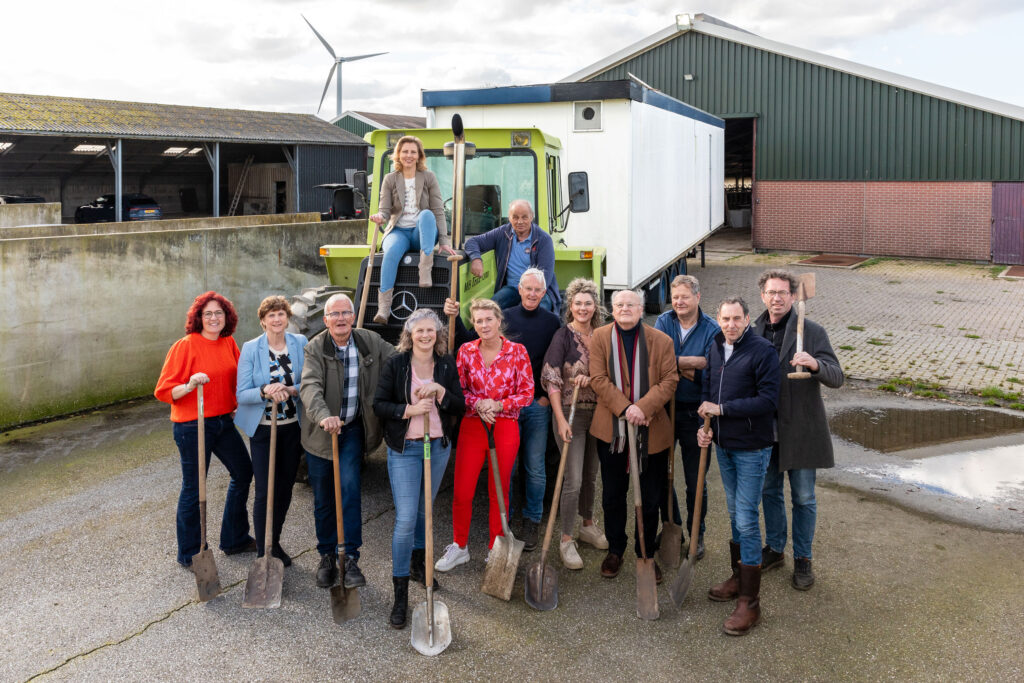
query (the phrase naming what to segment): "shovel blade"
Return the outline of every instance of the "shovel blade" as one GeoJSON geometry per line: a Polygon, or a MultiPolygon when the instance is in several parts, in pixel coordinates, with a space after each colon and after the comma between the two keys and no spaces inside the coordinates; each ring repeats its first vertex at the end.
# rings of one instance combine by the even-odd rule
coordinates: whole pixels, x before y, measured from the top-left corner
{"type": "Polygon", "coordinates": [[[659,616],[656,577],[653,558],[645,560],[638,558],[636,562],[637,594],[637,614],[641,619],[650,620],[657,620],[659,616]]]}
{"type": "Polygon", "coordinates": [[[361,606],[358,588],[346,588],[342,585],[337,585],[330,588],[331,606],[332,616],[335,623],[340,624],[359,616],[361,612],[361,606]]]}
{"type": "Polygon", "coordinates": [[[501,536],[496,537],[492,549],[491,558],[485,571],[481,588],[484,593],[506,601],[510,600],[515,581],[519,563],[525,543],[517,540],[510,534],[508,538],[501,536]]]}
{"type": "Polygon", "coordinates": [[[249,572],[245,586],[243,596],[242,606],[246,608],[279,608],[281,604],[284,568],[283,562],[278,558],[266,555],[256,559],[249,572]]]}
{"type": "Polygon", "coordinates": [[[543,565],[538,561],[527,569],[524,588],[524,595],[526,603],[533,608],[543,612],[555,609],[558,604],[558,580],[557,573],[551,565],[543,565]]]}
{"type": "Polygon", "coordinates": [[[436,656],[446,649],[452,641],[452,636],[449,611],[445,603],[434,600],[434,619],[432,639],[432,644],[429,620],[429,610],[426,600],[415,608],[412,619],[411,645],[417,651],[426,656],[436,656]]]}
{"type": "Polygon", "coordinates": [[[192,561],[192,569],[195,576],[199,602],[206,602],[218,596],[221,592],[218,573],[212,551],[208,548],[193,556],[192,561]]]}
{"type": "Polygon", "coordinates": [[[681,555],[680,550],[683,532],[682,527],[669,520],[663,523],[661,538],[661,542],[657,553],[662,565],[672,569],[677,568],[680,564],[680,559],[681,555]]]}
{"type": "Polygon", "coordinates": [[[677,575],[670,588],[670,596],[675,606],[680,608],[688,593],[692,583],[694,566],[688,557],[683,562],[677,575]]]}

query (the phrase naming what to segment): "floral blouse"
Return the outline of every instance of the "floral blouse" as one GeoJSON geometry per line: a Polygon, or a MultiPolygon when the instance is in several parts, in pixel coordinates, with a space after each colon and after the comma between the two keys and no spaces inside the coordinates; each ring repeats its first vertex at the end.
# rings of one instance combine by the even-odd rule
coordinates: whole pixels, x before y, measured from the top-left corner
{"type": "MultiPolygon", "coordinates": [[[[568,410],[572,400],[572,383],[577,376],[589,376],[590,338],[585,338],[570,326],[564,326],[556,332],[545,355],[541,375],[541,383],[546,392],[560,391],[563,406],[568,410]]],[[[589,385],[580,389],[577,405],[581,407],[593,407],[597,401],[596,394],[589,385]]]]}
{"type": "Polygon", "coordinates": [[[502,337],[502,346],[490,367],[486,367],[482,358],[479,339],[463,344],[457,353],[457,368],[467,408],[475,412],[475,404],[482,399],[500,400],[503,408],[498,416],[517,420],[520,410],[532,403],[534,395],[534,381],[529,357],[524,346],[502,337]]]}

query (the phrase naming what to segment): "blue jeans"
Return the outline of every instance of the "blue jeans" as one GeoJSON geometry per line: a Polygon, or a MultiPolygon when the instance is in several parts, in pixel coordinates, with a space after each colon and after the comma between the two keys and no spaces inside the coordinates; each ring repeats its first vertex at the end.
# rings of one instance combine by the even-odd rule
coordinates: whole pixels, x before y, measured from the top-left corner
{"type": "MultiPolygon", "coordinates": [[[[395,507],[395,523],[392,541],[392,575],[396,577],[409,577],[412,549],[425,549],[425,521],[423,440],[406,440],[404,450],[400,453],[390,448],[387,449],[388,456],[387,465],[395,507]]],[[[432,500],[435,499],[449,459],[450,446],[442,446],[442,438],[431,439],[430,455],[432,500]]]]}
{"type": "Polygon", "coordinates": [[[394,287],[400,260],[407,251],[422,251],[427,254],[431,254],[438,236],[438,232],[435,215],[430,211],[425,209],[418,214],[416,227],[404,228],[394,227],[384,239],[382,247],[383,254],[380,277],[380,292],[390,291],[394,287]]]}
{"type": "MultiPolygon", "coordinates": [[[[244,443],[229,414],[205,419],[205,464],[208,473],[211,452],[221,460],[230,475],[221,526],[219,548],[229,550],[243,546],[251,541],[246,504],[253,475],[252,464],[244,443]]],[[[198,480],[198,431],[197,420],[173,424],[173,436],[179,451],[182,474],[182,484],[177,507],[177,561],[186,566],[191,565],[192,557],[200,552],[201,539],[198,480]]]]}
{"type": "Polygon", "coordinates": [[[516,474],[521,460],[525,469],[525,502],[523,517],[539,524],[542,518],[546,481],[545,461],[548,432],[550,428],[551,410],[549,406],[543,406],[535,399],[530,405],[522,409],[519,416],[520,443],[517,460],[513,468],[512,485],[517,481],[516,474]]]}
{"type": "Polygon", "coordinates": [[[763,484],[771,452],[771,447],[753,450],[732,450],[716,445],[716,450],[720,473],[725,491],[732,532],[732,541],[740,545],[742,564],[751,566],[760,565],[762,552],[759,512],[763,484]]]}
{"type": "MultiPolygon", "coordinates": [[[[512,307],[521,303],[521,298],[517,287],[506,285],[497,290],[491,298],[503,309],[512,307]]],[[[554,303],[551,298],[550,292],[541,299],[540,307],[546,310],[557,313],[554,303]]]]}
{"type": "MultiPolygon", "coordinates": [[[[816,523],[816,499],[815,494],[816,468],[788,470],[792,503],[792,529],[794,557],[812,559],[812,546],[816,523]]],[[[785,507],[784,484],[786,472],[778,472],[778,443],[773,448],[769,467],[765,477],[763,489],[763,505],[765,521],[766,542],[773,549],[780,553],[784,550],[787,540],[787,520],[785,507]]]]}
{"type": "MultiPolygon", "coordinates": [[[[364,432],[361,419],[357,418],[354,422],[343,426],[339,438],[339,465],[342,499],[342,509],[345,540],[344,547],[346,555],[357,559],[362,542],[361,495],[361,469],[364,432]]],[[[337,526],[335,512],[333,461],[310,454],[307,458],[308,475],[314,498],[314,517],[318,551],[321,555],[337,553],[338,545],[337,526]]]]}

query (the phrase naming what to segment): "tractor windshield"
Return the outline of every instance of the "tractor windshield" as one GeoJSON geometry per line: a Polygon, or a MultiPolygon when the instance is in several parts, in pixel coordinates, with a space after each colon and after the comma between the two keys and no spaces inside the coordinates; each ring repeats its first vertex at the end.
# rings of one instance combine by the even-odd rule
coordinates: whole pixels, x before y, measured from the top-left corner
{"type": "MultiPolygon", "coordinates": [[[[536,212],[537,199],[536,156],[528,149],[506,149],[494,150],[478,149],[473,157],[466,160],[466,186],[465,191],[466,211],[463,223],[463,236],[467,237],[485,232],[506,222],[509,203],[515,199],[528,199],[536,212]]],[[[453,164],[451,159],[444,157],[442,150],[427,150],[427,166],[437,177],[444,203],[447,218],[450,226],[453,188],[453,164]]],[[[390,172],[392,167],[389,161],[384,172],[390,172]]]]}

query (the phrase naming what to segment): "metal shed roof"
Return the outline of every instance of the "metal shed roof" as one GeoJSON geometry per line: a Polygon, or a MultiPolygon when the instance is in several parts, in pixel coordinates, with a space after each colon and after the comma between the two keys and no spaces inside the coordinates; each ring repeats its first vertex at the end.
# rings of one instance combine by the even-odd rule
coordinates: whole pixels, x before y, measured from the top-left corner
{"type": "Polygon", "coordinates": [[[366,146],[361,138],[313,115],[144,103],[20,94],[0,93],[0,134],[77,136],[85,138],[99,138],[148,139],[240,143],[343,145],[366,146]]]}
{"type": "Polygon", "coordinates": [[[351,117],[376,128],[387,129],[418,129],[426,127],[426,117],[418,116],[395,114],[378,113],[348,110],[332,121],[333,125],[346,116],[351,117]]]}
{"type": "Polygon", "coordinates": [[[1024,107],[1018,106],[858,63],[761,37],[702,13],[691,16],[683,14],[677,16],[677,22],[564,78],[561,82],[586,81],[653,48],[688,32],[704,34],[864,78],[1003,116],[1024,121],[1024,107]]]}

